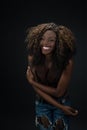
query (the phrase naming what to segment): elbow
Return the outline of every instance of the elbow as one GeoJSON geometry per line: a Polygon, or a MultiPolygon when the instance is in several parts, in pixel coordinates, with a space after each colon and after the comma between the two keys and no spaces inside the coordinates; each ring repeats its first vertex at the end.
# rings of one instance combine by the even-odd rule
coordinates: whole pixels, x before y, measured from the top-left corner
{"type": "Polygon", "coordinates": [[[55,92],[55,97],[59,98],[60,97],[61,97],[65,94],[63,93],[65,92],[61,91],[56,92],[58,91],[55,92]]]}
{"type": "Polygon", "coordinates": [[[61,97],[63,95],[61,94],[56,93],[55,96],[57,98],[61,97]]]}

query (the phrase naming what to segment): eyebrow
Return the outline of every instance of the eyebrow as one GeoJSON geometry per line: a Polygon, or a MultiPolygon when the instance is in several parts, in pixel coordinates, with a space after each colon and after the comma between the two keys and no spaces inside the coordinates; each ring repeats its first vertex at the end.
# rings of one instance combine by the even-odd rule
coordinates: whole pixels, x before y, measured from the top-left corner
{"type": "MultiPolygon", "coordinates": [[[[55,37],[51,36],[47,37],[49,38],[56,39],[56,35],[55,37]]],[[[45,36],[42,36],[42,38],[45,38],[45,36]]]]}

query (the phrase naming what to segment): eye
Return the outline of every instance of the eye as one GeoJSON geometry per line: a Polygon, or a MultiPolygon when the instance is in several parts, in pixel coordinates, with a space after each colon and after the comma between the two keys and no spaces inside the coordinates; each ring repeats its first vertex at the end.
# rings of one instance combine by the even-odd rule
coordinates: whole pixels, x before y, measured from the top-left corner
{"type": "Polygon", "coordinates": [[[51,39],[48,41],[55,42],[55,39],[51,39]]]}
{"type": "Polygon", "coordinates": [[[44,40],[44,38],[42,36],[40,40],[44,40]]]}

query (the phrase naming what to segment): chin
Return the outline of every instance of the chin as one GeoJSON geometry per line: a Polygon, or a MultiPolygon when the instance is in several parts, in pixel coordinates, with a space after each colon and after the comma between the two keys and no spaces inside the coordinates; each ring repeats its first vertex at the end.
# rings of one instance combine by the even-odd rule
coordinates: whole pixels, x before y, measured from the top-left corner
{"type": "Polygon", "coordinates": [[[42,52],[43,55],[51,55],[53,53],[51,52],[42,52]]]}

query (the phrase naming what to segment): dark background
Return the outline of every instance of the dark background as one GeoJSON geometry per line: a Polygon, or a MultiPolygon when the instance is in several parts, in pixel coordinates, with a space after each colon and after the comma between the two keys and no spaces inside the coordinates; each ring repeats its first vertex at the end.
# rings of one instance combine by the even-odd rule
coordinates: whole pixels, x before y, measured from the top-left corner
{"type": "Polygon", "coordinates": [[[86,100],[87,96],[86,96],[87,79],[86,75],[87,71],[87,62],[86,58],[87,52],[86,27],[86,3],[83,1],[79,1],[79,3],[75,1],[56,1],[58,0],[48,1],[46,0],[38,2],[39,1],[29,0],[28,2],[23,0],[19,1],[15,0],[11,1],[7,0],[9,1],[4,1],[1,5],[1,35],[2,33],[1,42],[1,75],[0,77],[2,85],[0,85],[1,99],[1,119],[2,123],[1,128],[2,130],[6,129],[11,130],[36,130],[34,123],[35,112],[34,109],[34,102],[35,94],[32,88],[28,83],[26,79],[27,58],[26,45],[24,42],[26,34],[26,31],[27,27],[33,26],[39,24],[39,23],[52,22],[56,22],[54,23],[65,25],[71,29],[74,33],[76,37],[77,41],[77,53],[75,59],[75,63],[74,70],[71,81],[70,86],[70,92],[73,104],[73,106],[77,108],[79,110],[79,114],[76,118],[72,118],[71,125],[71,129],[69,130],[83,130],[87,129],[86,122],[87,124],[86,113],[87,107],[86,100]]]}

